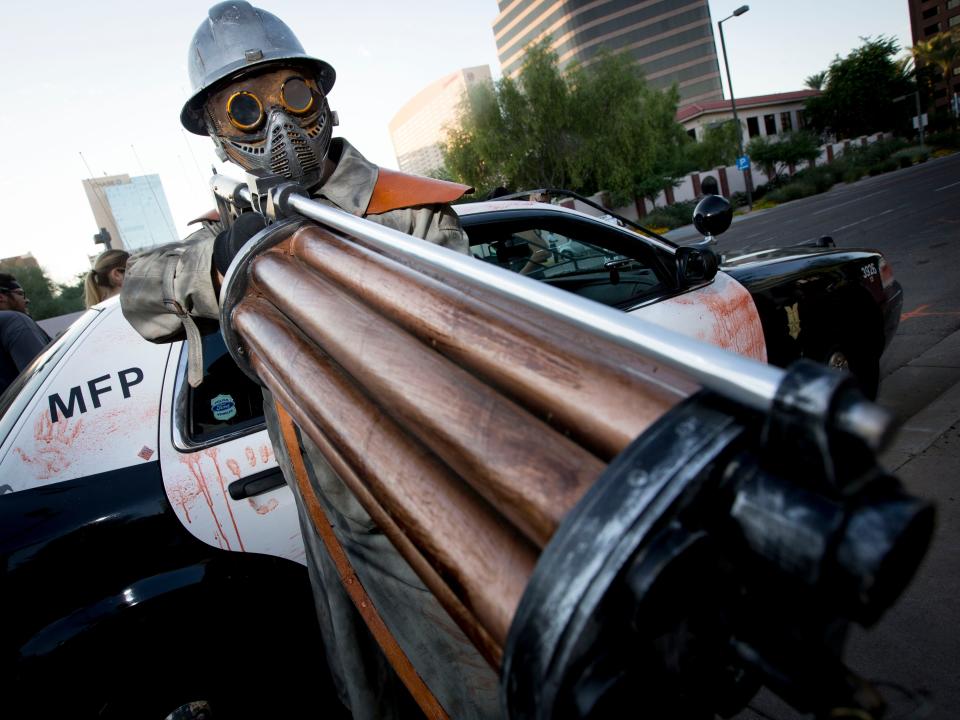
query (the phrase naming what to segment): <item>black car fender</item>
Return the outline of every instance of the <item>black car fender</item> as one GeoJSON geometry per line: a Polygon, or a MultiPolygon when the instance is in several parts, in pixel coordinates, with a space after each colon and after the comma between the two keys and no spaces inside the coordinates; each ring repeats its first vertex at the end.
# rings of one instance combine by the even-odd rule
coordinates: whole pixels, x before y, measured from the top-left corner
{"type": "Polygon", "coordinates": [[[305,568],[287,559],[249,553],[233,553],[211,547],[191,536],[177,519],[163,491],[159,463],[154,462],[0,496],[0,608],[6,621],[0,671],[8,681],[7,702],[25,711],[69,709],[80,716],[99,714],[101,707],[115,703],[117,717],[124,713],[171,712],[191,687],[189,672],[197,672],[197,693],[220,695],[221,705],[242,699],[251,702],[245,693],[227,692],[236,678],[233,658],[292,653],[311,656],[314,682],[330,687],[317,627],[305,568]],[[176,684],[155,673],[172,665],[178,671],[176,684]],[[50,678],[56,678],[60,692],[49,693],[50,678]]]}

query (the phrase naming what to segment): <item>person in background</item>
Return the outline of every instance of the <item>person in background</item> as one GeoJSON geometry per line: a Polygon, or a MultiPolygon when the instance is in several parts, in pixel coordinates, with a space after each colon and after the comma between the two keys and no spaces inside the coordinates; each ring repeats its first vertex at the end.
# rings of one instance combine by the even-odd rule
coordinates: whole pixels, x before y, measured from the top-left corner
{"type": "MultiPolygon", "coordinates": [[[[523,275],[529,275],[543,270],[545,264],[552,256],[548,241],[536,229],[517,233],[515,235],[527,241],[530,248],[531,253],[526,263],[518,272],[523,275]]],[[[544,193],[534,193],[529,196],[531,202],[549,203],[549,196],[544,193]]]]}
{"type": "Polygon", "coordinates": [[[50,341],[49,336],[29,317],[27,308],[29,301],[23,289],[14,276],[7,273],[0,273],[0,393],[1,395],[19,374],[43,349],[50,341]]]}
{"type": "Polygon", "coordinates": [[[95,261],[94,266],[86,276],[84,283],[85,306],[88,308],[120,293],[123,283],[126,265],[129,255],[126,251],[115,249],[104,251],[95,261]]]}

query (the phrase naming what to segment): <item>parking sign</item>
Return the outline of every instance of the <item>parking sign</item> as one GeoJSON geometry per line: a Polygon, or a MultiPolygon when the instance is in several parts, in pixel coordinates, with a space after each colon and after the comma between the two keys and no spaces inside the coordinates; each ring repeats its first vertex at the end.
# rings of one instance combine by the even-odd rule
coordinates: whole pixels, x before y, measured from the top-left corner
{"type": "Polygon", "coordinates": [[[736,163],[737,169],[742,171],[748,169],[750,165],[750,161],[747,155],[742,156],[738,157],[736,163]]]}

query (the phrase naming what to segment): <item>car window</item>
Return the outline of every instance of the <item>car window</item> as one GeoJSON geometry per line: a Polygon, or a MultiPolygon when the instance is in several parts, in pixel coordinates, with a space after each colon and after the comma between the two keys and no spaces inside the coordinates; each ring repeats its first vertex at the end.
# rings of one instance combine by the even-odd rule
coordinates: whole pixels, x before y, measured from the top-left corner
{"type": "Polygon", "coordinates": [[[653,251],[635,240],[629,248],[623,245],[629,241],[612,236],[610,230],[593,223],[577,223],[547,218],[514,219],[502,222],[470,224],[466,227],[474,257],[610,306],[627,308],[662,292],[667,289],[653,251]]]}
{"type": "Polygon", "coordinates": [[[178,400],[178,413],[182,443],[192,449],[224,438],[258,430],[264,425],[262,392],[260,387],[246,376],[235,363],[227,352],[222,336],[219,331],[203,336],[203,349],[204,369],[203,382],[194,389],[185,382],[186,364],[186,344],[184,348],[178,373],[178,384],[181,388],[178,400]]]}

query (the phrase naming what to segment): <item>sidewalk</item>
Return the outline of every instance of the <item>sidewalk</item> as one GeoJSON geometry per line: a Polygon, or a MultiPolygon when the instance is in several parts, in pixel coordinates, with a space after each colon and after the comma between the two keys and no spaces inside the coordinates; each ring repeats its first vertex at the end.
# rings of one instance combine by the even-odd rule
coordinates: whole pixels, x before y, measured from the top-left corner
{"type": "MultiPolygon", "coordinates": [[[[960,707],[960,501],[960,382],[955,377],[950,385],[905,421],[893,443],[881,456],[881,464],[901,480],[908,492],[934,502],[937,508],[937,528],[929,552],[906,592],[875,628],[852,627],[844,660],[856,673],[879,684],[890,706],[890,718],[921,717],[931,720],[953,720],[960,707]]],[[[881,385],[880,404],[884,405],[885,396],[892,398],[907,397],[894,412],[909,406],[911,389],[923,385],[934,388],[952,376],[943,373],[960,368],[960,331],[956,331],[910,363],[891,374],[881,385]]],[[[767,691],[762,691],[735,720],[798,720],[803,717],[767,691]]]]}

